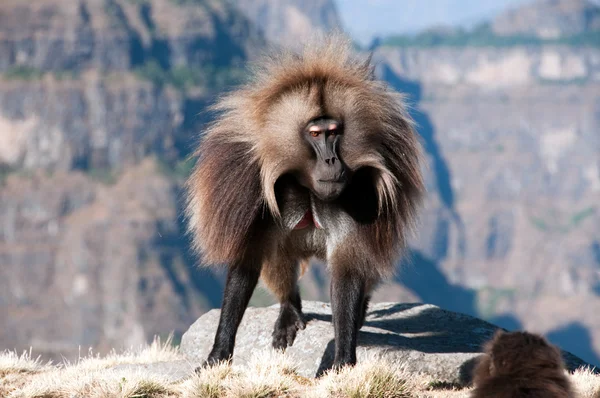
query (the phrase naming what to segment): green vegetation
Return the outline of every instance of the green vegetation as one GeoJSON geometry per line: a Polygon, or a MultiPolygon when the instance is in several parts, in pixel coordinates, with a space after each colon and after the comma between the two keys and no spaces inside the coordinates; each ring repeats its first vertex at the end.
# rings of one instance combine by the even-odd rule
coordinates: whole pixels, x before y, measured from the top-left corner
{"type": "Polygon", "coordinates": [[[24,66],[15,66],[10,68],[4,72],[4,77],[9,80],[33,80],[41,78],[43,76],[43,72],[35,68],[24,66]]]}
{"type": "Polygon", "coordinates": [[[76,80],[80,78],[80,72],[76,70],[58,70],[52,72],[54,76],[56,79],[61,81],[66,80],[76,80]]]}
{"type": "MultiPolygon", "coordinates": [[[[202,67],[180,66],[169,69],[162,68],[158,62],[154,60],[150,60],[141,66],[133,69],[134,74],[142,79],[150,81],[155,85],[160,87],[165,86],[172,86],[179,90],[184,91],[196,87],[201,87],[213,90],[219,90],[229,86],[241,83],[244,79],[246,74],[243,68],[227,67],[218,67],[210,66],[202,67]]],[[[80,71],[74,70],[64,70],[44,71],[34,68],[22,66],[18,66],[7,69],[2,75],[4,79],[11,80],[20,80],[29,81],[41,79],[44,75],[51,74],[58,80],[75,80],[80,78],[80,71]]]]}
{"type": "Polygon", "coordinates": [[[227,67],[219,68],[211,66],[203,67],[178,66],[171,69],[164,69],[156,61],[152,60],[137,68],[133,72],[139,77],[150,81],[157,86],[170,85],[180,90],[185,91],[194,87],[206,87],[210,89],[219,89],[223,87],[240,83],[245,75],[243,69],[227,67]]]}
{"type": "Polygon", "coordinates": [[[9,166],[5,164],[0,164],[0,186],[4,185],[5,182],[9,175],[15,171],[9,166]]]}
{"type": "Polygon", "coordinates": [[[589,82],[589,78],[585,77],[580,77],[582,78],[564,79],[541,79],[539,80],[541,84],[548,85],[560,85],[558,86],[567,85],[579,85],[579,86],[587,84],[589,82]]]}
{"type": "Polygon", "coordinates": [[[550,228],[548,228],[548,224],[542,219],[538,217],[531,217],[531,221],[534,226],[538,229],[542,231],[546,231],[550,228]]]}
{"type": "Polygon", "coordinates": [[[116,183],[118,179],[118,175],[114,170],[107,168],[92,168],[87,171],[87,175],[89,175],[93,180],[98,181],[106,185],[112,185],[116,183]]]}
{"type": "Polygon", "coordinates": [[[177,5],[197,5],[202,6],[206,5],[206,1],[208,0],[170,0],[177,5]]]}
{"type": "Polygon", "coordinates": [[[165,161],[166,160],[160,159],[158,161],[158,170],[164,175],[171,179],[180,180],[185,180],[191,173],[196,161],[194,158],[185,158],[187,159],[180,160],[174,163],[165,161]]]}
{"type": "Polygon", "coordinates": [[[2,75],[5,80],[18,80],[29,81],[41,79],[44,75],[51,74],[58,80],[74,80],[80,78],[80,72],[76,70],[63,70],[43,71],[39,69],[26,66],[15,66],[6,70],[2,75]]]}
{"type": "Polygon", "coordinates": [[[571,214],[565,214],[565,211],[561,214],[556,210],[550,210],[545,217],[537,216],[533,216],[529,219],[535,227],[541,231],[546,232],[552,232],[567,233],[581,225],[585,220],[596,214],[596,207],[588,207],[584,209],[571,214]]]}
{"type": "Polygon", "coordinates": [[[502,300],[507,300],[509,301],[515,298],[517,291],[514,289],[507,288],[501,289],[490,287],[481,288],[477,293],[477,304],[479,316],[486,320],[497,314],[499,305],[502,300]]]}
{"type": "MultiPolygon", "coordinates": [[[[29,169],[19,168],[14,167],[6,164],[0,164],[0,187],[4,185],[9,176],[13,175],[19,178],[30,178],[34,175],[34,171],[29,169]]],[[[47,176],[51,177],[53,173],[52,169],[45,170],[47,176]]]]}
{"type": "Polygon", "coordinates": [[[577,35],[552,39],[545,39],[533,36],[524,35],[500,36],[495,34],[488,23],[484,23],[475,27],[471,30],[467,30],[462,28],[454,30],[450,32],[445,32],[430,30],[414,35],[399,35],[391,36],[382,40],[381,45],[386,46],[413,47],[464,47],[468,46],[483,47],[537,46],[547,44],[560,44],[572,46],[585,46],[600,47],[600,31],[596,31],[577,35]]]}
{"type": "Polygon", "coordinates": [[[585,209],[574,214],[571,218],[570,222],[570,226],[575,227],[579,225],[582,221],[595,214],[595,210],[593,207],[589,207],[585,209]]]}

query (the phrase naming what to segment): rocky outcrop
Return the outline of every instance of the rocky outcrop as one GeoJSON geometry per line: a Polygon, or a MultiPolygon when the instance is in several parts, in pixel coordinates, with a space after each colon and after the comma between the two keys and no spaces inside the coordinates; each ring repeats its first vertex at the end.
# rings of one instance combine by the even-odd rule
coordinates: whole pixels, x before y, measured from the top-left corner
{"type": "MultiPolygon", "coordinates": [[[[358,335],[357,362],[374,355],[399,366],[412,374],[424,374],[442,382],[468,385],[471,380],[471,372],[482,346],[493,334],[497,327],[481,320],[462,314],[443,310],[436,306],[423,304],[375,303],[370,306],[365,323],[358,335]]],[[[292,358],[300,375],[311,377],[330,366],[333,361],[334,335],[331,323],[331,309],[328,303],[303,301],[303,310],[308,320],[306,329],[299,332],[292,347],[286,348],[286,354],[292,358]]],[[[237,334],[233,360],[235,364],[244,364],[251,356],[252,352],[270,348],[272,328],[278,315],[278,305],[265,308],[248,308],[245,314],[237,334]]],[[[211,310],[196,321],[182,337],[181,351],[192,363],[201,363],[207,356],[212,346],[218,322],[219,310],[211,310]]],[[[586,365],[583,361],[569,353],[563,353],[570,370],[586,365]]]]}
{"type": "Polygon", "coordinates": [[[138,79],[128,74],[114,75],[109,78],[91,71],[76,79],[60,80],[50,75],[35,81],[11,80],[0,81],[0,163],[12,169],[81,170],[121,170],[126,166],[135,164],[148,155],[159,153],[164,157],[175,156],[175,137],[183,128],[185,99],[181,93],[168,87],[156,89],[151,82],[138,79]]]}
{"type": "MultiPolygon", "coordinates": [[[[376,52],[376,60],[383,61],[404,79],[418,81],[422,86],[430,87],[435,91],[438,87],[463,85],[487,91],[509,90],[520,86],[541,84],[550,85],[563,85],[573,84],[579,86],[583,84],[600,82],[600,49],[592,47],[577,47],[553,45],[542,46],[484,47],[428,47],[399,47],[387,46],[378,48],[376,52]]],[[[555,87],[558,91],[562,91],[562,87],[555,87]]]]}
{"type": "Polygon", "coordinates": [[[509,10],[501,14],[493,20],[492,29],[496,34],[505,36],[520,35],[532,36],[547,39],[551,39],[568,36],[572,36],[588,32],[600,31],[600,6],[588,0],[538,0],[509,10]]]}

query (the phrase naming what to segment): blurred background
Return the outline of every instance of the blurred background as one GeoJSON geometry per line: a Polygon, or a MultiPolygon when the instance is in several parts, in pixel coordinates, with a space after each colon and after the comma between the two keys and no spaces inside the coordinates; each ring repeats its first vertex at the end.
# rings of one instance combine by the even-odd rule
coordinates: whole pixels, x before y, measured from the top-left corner
{"type": "MultiPolygon", "coordinates": [[[[245,80],[245,63],[272,45],[300,46],[309,34],[341,28],[353,37],[358,50],[373,53],[377,74],[393,87],[407,93],[426,149],[428,193],[419,228],[397,277],[377,290],[375,301],[421,301],[480,317],[505,328],[535,331],[594,365],[600,365],[600,3],[586,0],[238,0],[0,0],[0,349],[29,349],[50,359],[73,359],[90,348],[99,353],[139,344],[174,331],[177,340],[196,318],[208,310],[220,306],[224,273],[197,268],[182,218],[182,185],[193,163],[186,159],[211,115],[205,110],[218,94],[245,80]]],[[[317,263],[301,280],[304,299],[329,300],[327,272],[317,263]]],[[[274,300],[260,287],[252,298],[252,305],[269,305],[274,300]]]]}

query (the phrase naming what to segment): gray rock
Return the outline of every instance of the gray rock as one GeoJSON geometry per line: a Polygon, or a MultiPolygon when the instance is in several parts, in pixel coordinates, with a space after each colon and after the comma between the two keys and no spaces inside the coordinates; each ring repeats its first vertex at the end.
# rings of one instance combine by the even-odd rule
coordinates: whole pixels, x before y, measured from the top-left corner
{"type": "MultiPolygon", "coordinates": [[[[444,310],[432,305],[424,304],[377,303],[371,305],[365,324],[359,333],[357,354],[358,362],[373,354],[384,358],[411,372],[429,375],[441,381],[463,384],[468,384],[472,367],[479,355],[482,344],[492,336],[497,327],[477,318],[444,310]]],[[[331,365],[333,359],[334,335],[331,320],[331,309],[329,303],[303,301],[303,311],[309,321],[305,330],[299,332],[293,346],[287,349],[286,354],[297,360],[299,374],[310,377],[331,365]]],[[[247,363],[253,351],[270,348],[272,329],[278,314],[278,305],[265,308],[248,308],[238,331],[233,361],[238,365],[247,363]]],[[[212,346],[220,311],[215,309],[200,317],[182,337],[181,350],[188,359],[196,362],[205,360],[212,346]]],[[[586,364],[583,361],[569,353],[564,353],[570,370],[586,364]]]]}

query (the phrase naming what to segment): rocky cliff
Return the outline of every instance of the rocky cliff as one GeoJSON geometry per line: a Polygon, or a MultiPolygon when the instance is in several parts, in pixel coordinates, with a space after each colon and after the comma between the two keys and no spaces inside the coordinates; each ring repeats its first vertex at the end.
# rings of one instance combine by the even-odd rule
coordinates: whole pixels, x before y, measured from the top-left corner
{"type": "Polygon", "coordinates": [[[194,319],[191,315],[211,306],[193,286],[196,275],[192,274],[178,240],[181,233],[178,223],[177,185],[159,169],[154,161],[148,159],[124,172],[116,181],[101,180],[90,174],[58,171],[51,175],[44,171],[38,171],[26,176],[10,175],[0,191],[0,304],[0,317],[4,320],[0,338],[3,347],[34,348],[36,352],[52,356],[63,354],[70,358],[76,357],[79,345],[85,350],[91,346],[104,353],[111,348],[138,345],[154,334],[165,335],[175,329],[181,331],[194,319]]]}
{"type": "Polygon", "coordinates": [[[600,50],[597,45],[566,45],[541,41],[524,45],[517,41],[510,45],[460,45],[402,46],[384,45],[374,49],[379,75],[408,95],[429,157],[429,195],[418,238],[414,241],[415,265],[406,268],[399,280],[425,300],[442,306],[482,316],[509,328],[525,328],[546,333],[565,348],[587,350],[586,359],[598,365],[599,357],[590,348],[600,351],[600,323],[595,315],[600,309],[600,145],[600,50]]]}
{"type": "Polygon", "coordinates": [[[553,44],[541,45],[498,47],[492,45],[480,47],[468,46],[405,47],[383,46],[377,49],[377,54],[385,59],[385,63],[405,79],[419,82],[423,87],[425,96],[435,95],[434,91],[439,91],[445,88],[458,86],[477,89],[478,92],[500,92],[532,86],[544,86],[559,92],[563,88],[556,86],[579,87],[600,82],[600,52],[597,47],[588,46],[580,47],[553,44]]]}
{"type": "Polygon", "coordinates": [[[266,38],[272,42],[298,49],[303,41],[315,34],[322,34],[335,29],[342,29],[341,21],[334,3],[330,0],[309,0],[305,1],[291,0],[238,0],[235,5],[265,34],[266,38]]]}
{"type": "Polygon", "coordinates": [[[513,8],[502,13],[494,19],[492,26],[494,32],[500,35],[513,35],[518,34],[546,38],[556,38],[586,33],[600,30],[600,8],[595,4],[587,0],[538,0],[527,3],[523,6],[513,8]]]}
{"type": "Polygon", "coordinates": [[[0,163],[9,168],[82,169],[119,169],[137,162],[150,153],[157,153],[172,160],[181,156],[187,149],[178,146],[191,132],[185,130],[199,120],[197,114],[216,89],[233,79],[234,71],[266,43],[262,36],[240,12],[219,1],[178,2],[168,0],[138,1],[86,0],[73,7],[61,1],[43,0],[31,5],[14,0],[0,3],[0,71],[4,72],[0,82],[0,125],[13,132],[0,136],[0,163]]]}
{"type": "Polygon", "coordinates": [[[68,4],[60,0],[41,0],[34,3],[24,3],[18,0],[7,0],[0,3],[0,50],[3,55],[0,62],[0,70],[5,71],[15,66],[32,68],[41,71],[71,71],[92,67],[104,70],[128,70],[147,61],[154,60],[165,66],[192,65],[198,66],[207,65],[225,66],[235,60],[242,61],[263,41],[257,29],[235,8],[225,2],[217,0],[81,0],[68,4]]]}

